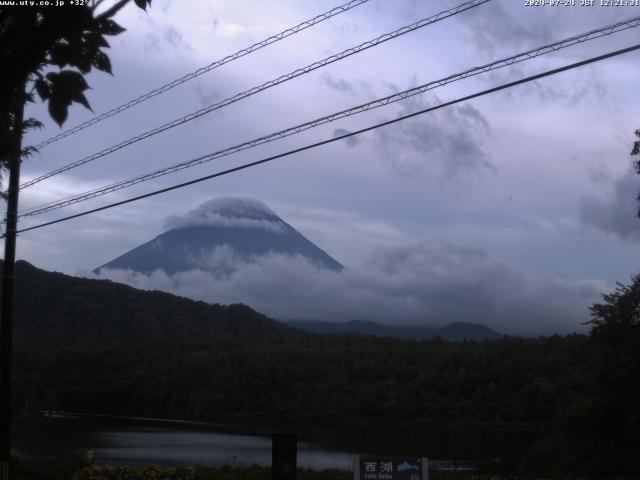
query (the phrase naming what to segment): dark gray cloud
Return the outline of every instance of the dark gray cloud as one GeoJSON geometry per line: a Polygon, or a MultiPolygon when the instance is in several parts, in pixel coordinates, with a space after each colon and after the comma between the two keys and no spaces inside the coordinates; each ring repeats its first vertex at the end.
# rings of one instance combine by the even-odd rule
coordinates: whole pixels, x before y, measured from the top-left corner
{"type": "MultiPolygon", "coordinates": [[[[588,72],[578,70],[574,72],[572,82],[568,83],[554,82],[548,78],[530,82],[523,86],[519,86],[501,91],[497,94],[509,100],[524,98],[534,96],[541,102],[552,104],[560,104],[567,107],[574,107],[585,101],[608,101],[612,99],[612,89],[608,82],[602,78],[599,70],[592,70],[588,72]]],[[[491,72],[487,78],[492,85],[504,84],[545,70],[545,67],[539,67],[533,71],[517,65],[511,67],[507,70],[499,70],[491,72]]]]}
{"type": "Polygon", "coordinates": [[[347,93],[353,96],[356,96],[362,94],[370,95],[373,93],[370,83],[361,79],[353,80],[347,80],[341,77],[335,77],[327,72],[323,72],[320,76],[321,82],[333,90],[342,93],[347,93]]]}
{"type": "MultiPolygon", "coordinates": [[[[347,263],[360,262],[377,244],[400,245],[425,237],[480,245],[522,264],[579,278],[605,278],[612,283],[631,275],[638,245],[594,234],[584,246],[583,237],[554,227],[576,221],[578,201],[586,191],[606,192],[607,182],[594,188],[587,174],[577,175],[573,156],[589,164],[592,158],[603,158],[613,172],[619,145],[617,125],[633,124],[637,103],[633,55],[516,88],[472,102],[480,114],[465,105],[412,120],[386,137],[364,135],[355,149],[344,142],[308,153],[309,161],[286,160],[168,194],[21,235],[19,255],[47,268],[69,272],[97,266],[160,233],[161,218],[198,204],[214,191],[220,194],[248,193],[281,205],[349,214],[344,220],[327,215],[323,224],[309,213],[305,226],[347,263]],[[429,175],[436,179],[468,174],[470,182],[417,181],[395,174],[394,169],[408,175],[429,175]],[[606,101],[597,101],[589,79],[601,80],[610,89],[606,101]],[[521,227],[516,215],[536,220],[521,227]],[[511,205],[504,201],[513,191],[515,198],[511,205]],[[495,164],[501,175],[491,175],[495,164]]],[[[114,155],[59,176],[21,193],[23,208],[98,187],[209,152],[390,93],[413,77],[423,83],[537,46],[637,14],[636,8],[524,8],[522,2],[495,1],[328,67],[329,83],[322,80],[322,70],[123,150],[114,155]]],[[[96,72],[89,77],[92,105],[97,114],[309,17],[309,6],[299,2],[221,2],[212,7],[210,2],[161,0],[148,14],[125,8],[121,17],[128,32],[113,38],[111,52],[115,78],[96,72]],[[174,50],[180,36],[162,27],[171,24],[195,50],[174,50]],[[147,54],[145,34],[153,31],[156,53],[147,54]]],[[[50,146],[24,164],[23,176],[31,178],[239,91],[458,3],[405,0],[398,2],[372,2],[175,89],[108,122],[50,146]],[[358,32],[339,28],[342,21],[358,25],[358,32]]],[[[519,71],[507,69],[449,86],[440,95],[446,99],[462,90],[470,92],[546,68],[593,56],[632,42],[637,32],[632,30],[520,64],[519,71]]],[[[244,160],[245,156],[261,157],[332,135],[334,126],[353,131],[376,118],[393,118],[400,106],[389,106],[300,137],[291,137],[248,153],[155,180],[159,189],[244,160]]],[[[29,133],[28,144],[41,141],[60,131],[41,105],[28,105],[29,113],[45,120],[48,129],[29,133]]],[[[396,265],[397,274],[384,274],[383,263],[360,269],[363,276],[372,270],[393,289],[407,268],[396,265]]],[[[114,201],[149,191],[153,186],[148,183],[115,194],[114,201]]],[[[66,129],[90,117],[88,110],[73,108],[66,129]]],[[[63,211],[22,221],[26,226],[60,217],[63,211]]],[[[106,197],[68,209],[71,214],[107,202],[106,197]]],[[[366,298],[373,291],[363,279],[353,291],[366,298]]],[[[382,295],[384,305],[403,304],[399,295],[382,295]]],[[[248,299],[254,298],[259,286],[238,290],[248,299]]],[[[612,230],[602,209],[595,222],[612,230]]],[[[635,224],[634,209],[629,206],[625,221],[635,224]]],[[[595,202],[600,206],[616,198],[613,194],[595,202]]],[[[422,304],[415,295],[407,297],[407,303],[422,304]]],[[[480,258],[471,256],[470,265],[481,264],[480,258]]],[[[212,262],[229,253],[221,250],[212,262]]]]}
{"type": "Polygon", "coordinates": [[[217,90],[202,82],[197,83],[195,88],[197,100],[200,108],[204,108],[211,105],[221,98],[217,90]]]}
{"type": "Polygon", "coordinates": [[[438,325],[456,321],[467,321],[484,323],[506,333],[529,334],[580,331],[586,328],[581,323],[588,319],[588,306],[599,298],[606,285],[596,281],[570,281],[557,276],[532,272],[490,256],[484,251],[435,242],[422,243],[379,250],[365,266],[347,268],[341,273],[318,269],[303,258],[272,254],[256,258],[246,263],[237,262],[231,250],[220,250],[206,258],[206,266],[169,276],[160,270],[148,275],[125,271],[106,271],[102,276],[143,289],[158,289],[212,302],[230,303],[243,302],[276,318],[342,320],[367,319],[385,323],[404,323],[438,325]],[[215,276],[205,272],[204,268],[231,273],[215,276]],[[221,269],[211,262],[220,262],[221,269]]]}
{"type": "Polygon", "coordinates": [[[168,25],[163,27],[161,31],[162,36],[165,42],[170,45],[177,49],[183,49],[192,50],[192,48],[179,31],[172,25],[168,25]]]}
{"type": "Polygon", "coordinates": [[[580,200],[579,211],[581,221],[604,232],[616,235],[620,238],[632,242],[640,242],[640,219],[636,217],[638,210],[638,203],[637,198],[640,191],[640,180],[635,171],[629,169],[624,175],[614,180],[609,190],[604,197],[593,195],[585,196],[580,200]]]}
{"type": "MultiPolygon", "coordinates": [[[[460,16],[460,22],[465,27],[464,31],[480,58],[494,60],[542,46],[625,19],[632,15],[629,9],[614,9],[598,6],[591,8],[570,7],[563,10],[544,8],[532,8],[524,6],[522,2],[491,2],[475,10],[472,15],[460,16]]],[[[611,82],[601,77],[599,69],[591,69],[586,72],[577,70],[570,83],[545,80],[531,82],[525,87],[510,89],[499,94],[505,96],[537,96],[540,100],[550,102],[561,102],[569,106],[574,106],[586,99],[601,100],[612,95],[611,82]]],[[[587,47],[573,47],[558,51],[552,55],[546,55],[532,63],[545,63],[551,59],[564,58],[573,62],[590,56],[587,47]]],[[[498,83],[509,81],[532,73],[523,65],[490,73],[489,78],[498,83]]],[[[587,44],[591,45],[604,44],[604,39],[587,44]]],[[[544,70],[545,66],[540,66],[539,71],[544,70]]]]}
{"type": "Polygon", "coordinates": [[[577,5],[572,7],[546,8],[527,7],[524,1],[490,2],[473,10],[472,15],[459,15],[459,20],[472,44],[477,47],[479,55],[492,56],[537,47],[631,17],[637,14],[633,7],[621,8],[608,8],[597,3],[592,7],[581,7],[577,5]]]}
{"type": "Polygon", "coordinates": [[[217,226],[229,228],[254,229],[259,229],[277,233],[286,233],[286,224],[279,219],[265,204],[259,201],[247,198],[221,197],[206,202],[183,215],[171,215],[165,221],[165,230],[186,228],[196,226],[217,226]],[[256,218],[255,212],[264,212],[264,216],[256,218]],[[233,214],[228,213],[229,209],[233,209],[233,214]]]}
{"type": "Polygon", "coordinates": [[[163,26],[157,26],[155,30],[146,34],[145,39],[145,46],[147,50],[156,53],[161,52],[168,46],[176,50],[194,51],[189,43],[175,26],[171,25],[165,25],[163,26]]]}
{"type": "Polygon", "coordinates": [[[594,72],[585,78],[576,80],[570,87],[558,87],[551,83],[541,81],[531,82],[535,92],[541,100],[549,102],[560,102],[569,107],[573,107],[587,99],[593,99],[604,100],[609,93],[609,87],[606,82],[599,80],[594,77],[598,74],[594,72]]]}
{"type": "MultiPolygon", "coordinates": [[[[490,154],[484,146],[490,133],[490,124],[478,109],[469,104],[465,104],[434,111],[410,120],[375,130],[375,141],[386,161],[390,162],[399,173],[412,177],[425,175],[444,174],[448,179],[460,175],[476,174],[482,171],[496,173],[497,169],[490,160],[490,154]]],[[[417,97],[405,101],[399,116],[406,115],[430,106],[417,97]]]]}
{"type": "Polygon", "coordinates": [[[597,188],[601,188],[604,186],[606,186],[612,182],[612,178],[605,165],[602,164],[592,166],[589,170],[589,177],[591,181],[597,188]]]}
{"type": "Polygon", "coordinates": [[[505,48],[514,49],[526,46],[542,45],[549,42],[553,36],[552,25],[547,22],[538,24],[532,21],[532,12],[523,12],[521,8],[510,11],[500,2],[492,2],[474,10],[473,15],[461,15],[460,20],[468,29],[468,34],[479,50],[489,53],[504,52],[505,48]]]}
{"type": "MultiPolygon", "coordinates": [[[[352,136],[345,139],[345,142],[348,147],[354,147],[360,143],[360,139],[356,136],[352,136]]],[[[350,131],[342,128],[336,128],[338,129],[334,129],[333,136],[336,137],[344,135],[351,133],[350,131]]]]}
{"type": "Polygon", "coordinates": [[[357,93],[356,91],[356,87],[351,83],[342,78],[335,79],[330,73],[324,72],[321,76],[322,81],[330,88],[341,92],[345,92],[353,94],[357,93]]]}

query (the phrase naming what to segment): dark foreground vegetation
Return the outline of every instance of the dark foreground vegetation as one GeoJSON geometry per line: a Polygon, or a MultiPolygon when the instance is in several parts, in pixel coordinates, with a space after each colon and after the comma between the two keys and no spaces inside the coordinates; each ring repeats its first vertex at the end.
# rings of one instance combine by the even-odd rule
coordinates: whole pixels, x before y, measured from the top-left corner
{"type": "MultiPolygon", "coordinates": [[[[24,460],[16,465],[17,475],[16,480],[272,480],[272,475],[270,467],[251,466],[247,467],[199,467],[195,466],[178,468],[164,467],[149,467],[145,468],[127,467],[92,467],[84,465],[80,459],[49,459],[45,460],[24,460]]],[[[317,471],[306,469],[297,469],[297,480],[351,480],[353,476],[352,472],[336,470],[327,470],[317,471]]],[[[430,480],[498,480],[494,475],[476,473],[472,474],[439,472],[430,472],[430,480]]]]}
{"type": "MultiPolygon", "coordinates": [[[[79,279],[43,272],[23,263],[21,280],[37,282],[31,305],[17,304],[22,316],[22,341],[16,356],[15,409],[24,413],[54,410],[190,419],[250,425],[278,425],[295,424],[397,426],[419,429],[446,427],[529,430],[536,432],[535,442],[508,466],[519,475],[597,476],[640,475],[640,278],[606,298],[593,308],[592,334],[530,339],[506,338],[480,342],[446,342],[438,339],[415,341],[344,334],[324,336],[294,331],[245,307],[210,306],[161,293],[141,292],[116,284],[79,279]],[[172,337],[171,332],[197,327],[197,335],[185,331],[172,337]],[[39,312],[35,321],[27,312],[39,312]]],[[[26,302],[24,289],[17,301],[26,302]]]]}

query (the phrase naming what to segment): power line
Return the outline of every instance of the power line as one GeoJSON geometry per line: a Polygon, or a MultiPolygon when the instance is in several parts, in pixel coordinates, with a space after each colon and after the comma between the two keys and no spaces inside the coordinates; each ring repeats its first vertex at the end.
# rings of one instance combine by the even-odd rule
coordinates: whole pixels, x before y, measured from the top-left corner
{"type": "Polygon", "coordinates": [[[352,0],[314,17],[301,23],[227,56],[199,69],[194,71],[135,98],[106,112],[96,116],[72,128],[50,138],[35,146],[38,149],[65,138],[104,120],[120,113],[191,80],[201,75],[247,55],[320,23],[342,13],[346,12],[370,0],[352,0]]]}
{"type": "Polygon", "coordinates": [[[185,187],[252,167],[331,143],[335,142],[379,128],[449,106],[499,91],[590,64],[640,49],[640,43],[636,45],[602,55],[530,76],[511,82],[431,107],[352,132],[329,139],[321,141],[265,158],[192,180],[124,200],[44,223],[18,230],[19,233],[41,228],[126,204],[185,187]]]}
{"type": "Polygon", "coordinates": [[[318,126],[406,99],[450,83],[483,73],[508,66],[568,47],[628,29],[640,26],[640,16],[583,33],[481,66],[434,81],[329,115],[255,139],[209,154],[204,155],[176,164],[87,192],[33,207],[21,213],[20,217],[31,216],[44,213],[133,186],[137,184],[188,168],[286,137],[318,126]]]}
{"type": "Polygon", "coordinates": [[[105,149],[42,175],[24,183],[20,188],[24,189],[51,177],[100,158],[140,141],[195,119],[248,97],[345,58],[381,44],[385,42],[476,7],[492,0],[471,0],[455,7],[383,35],[306,66],[257,86],[187,115],[179,118],[105,149]]]}

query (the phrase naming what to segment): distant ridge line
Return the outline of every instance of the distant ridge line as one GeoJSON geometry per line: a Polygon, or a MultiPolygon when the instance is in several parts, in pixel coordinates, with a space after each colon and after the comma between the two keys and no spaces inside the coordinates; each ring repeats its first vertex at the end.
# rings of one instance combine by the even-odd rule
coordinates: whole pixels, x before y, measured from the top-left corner
{"type": "Polygon", "coordinates": [[[502,334],[483,324],[464,322],[454,322],[442,327],[431,327],[423,325],[387,325],[369,321],[357,320],[346,322],[312,321],[298,321],[290,320],[284,322],[287,326],[318,334],[333,334],[348,333],[418,340],[440,337],[444,340],[453,341],[477,341],[502,338],[502,334]]]}

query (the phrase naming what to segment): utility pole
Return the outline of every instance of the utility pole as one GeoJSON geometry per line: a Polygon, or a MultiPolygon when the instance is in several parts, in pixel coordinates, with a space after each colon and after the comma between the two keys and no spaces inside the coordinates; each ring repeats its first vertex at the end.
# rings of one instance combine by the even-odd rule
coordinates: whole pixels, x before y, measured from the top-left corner
{"type": "Polygon", "coordinates": [[[9,183],[7,203],[4,261],[3,266],[0,317],[0,452],[0,480],[9,480],[11,445],[11,425],[12,421],[11,408],[12,339],[13,321],[13,300],[16,242],[18,199],[23,127],[25,86],[24,82],[14,95],[13,119],[11,145],[8,161],[9,183]]]}

